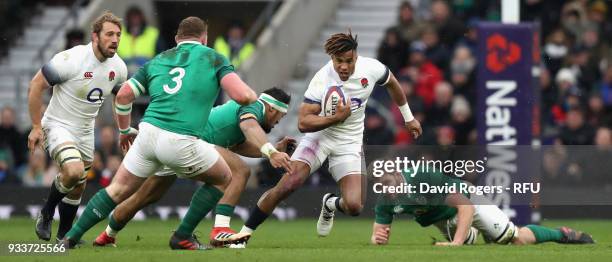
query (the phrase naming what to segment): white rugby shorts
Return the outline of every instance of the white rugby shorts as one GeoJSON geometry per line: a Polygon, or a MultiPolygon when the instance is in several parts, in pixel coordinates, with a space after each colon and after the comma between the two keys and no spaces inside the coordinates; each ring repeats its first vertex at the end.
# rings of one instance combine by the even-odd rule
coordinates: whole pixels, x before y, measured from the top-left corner
{"type": "Polygon", "coordinates": [[[206,171],[215,164],[219,157],[219,153],[215,150],[214,145],[208,143],[196,137],[174,133],[157,127],[142,121],[139,125],[139,133],[133,144],[130,148],[123,161],[125,168],[131,173],[140,177],[148,177],[161,170],[164,165],[168,167],[167,173],[171,171],[179,177],[189,178],[201,174],[206,171]]]}

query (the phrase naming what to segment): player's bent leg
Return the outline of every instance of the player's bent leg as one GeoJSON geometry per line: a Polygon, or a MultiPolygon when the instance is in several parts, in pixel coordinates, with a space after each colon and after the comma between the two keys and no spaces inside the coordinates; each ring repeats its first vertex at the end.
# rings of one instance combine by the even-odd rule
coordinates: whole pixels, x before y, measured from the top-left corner
{"type": "Polygon", "coordinates": [[[293,192],[299,188],[307,179],[310,173],[310,166],[303,162],[295,160],[291,162],[293,173],[285,173],[274,187],[265,192],[260,198],[256,206],[251,211],[248,218],[240,232],[249,233],[254,232],[260,224],[262,224],[273,211],[279,203],[288,197],[293,192]]]}
{"type": "Polygon", "coordinates": [[[71,229],[66,235],[68,247],[73,247],[80,239],[84,233],[96,224],[107,217],[116,206],[116,205],[129,197],[144,182],[145,178],[136,176],[129,172],[122,164],[108,187],[99,191],[92,198],[88,203],[83,213],[71,229]]]}
{"type": "Polygon", "coordinates": [[[264,193],[260,198],[257,205],[261,211],[267,214],[271,214],[278,204],[290,196],[295,191],[302,186],[310,174],[311,170],[309,165],[300,161],[292,161],[291,164],[293,169],[293,173],[285,173],[274,187],[264,193]]]}
{"type": "Polygon", "coordinates": [[[339,201],[340,207],[339,211],[352,216],[358,216],[363,209],[364,203],[364,197],[363,188],[365,176],[361,174],[351,174],[346,176],[345,176],[339,180],[339,185],[341,192],[341,197],[339,201]]]}
{"type": "Polygon", "coordinates": [[[74,142],[68,142],[55,146],[51,154],[52,158],[57,162],[60,167],[60,174],[55,178],[46,201],[39,214],[36,220],[35,232],[40,239],[49,241],[51,237],[51,226],[56,207],[59,203],[78,183],[84,171],[81,155],[74,142]]]}
{"type": "Polygon", "coordinates": [[[172,185],[176,179],[176,175],[160,176],[155,175],[148,178],[145,181],[135,193],[116,207],[113,213],[109,218],[109,223],[104,231],[100,233],[94,241],[94,246],[115,246],[117,235],[136,214],[140,210],[150,204],[158,201],[167,191],[172,185]]]}
{"type": "Polygon", "coordinates": [[[58,242],[62,240],[65,235],[71,228],[77,213],[79,206],[81,202],[82,195],[86,187],[88,173],[92,165],[92,161],[83,161],[84,167],[84,171],[81,176],[77,184],[72,191],[67,194],[58,205],[58,209],[60,218],[59,222],[60,222],[56,238],[58,242]]]}
{"type": "Polygon", "coordinates": [[[341,191],[341,197],[336,197],[333,193],[328,193],[323,196],[321,211],[317,224],[317,231],[318,235],[324,237],[328,235],[331,231],[336,210],[352,216],[358,216],[361,212],[363,208],[363,203],[364,199],[362,194],[365,177],[360,174],[350,174],[342,177],[338,181],[341,191]]]}
{"type": "Polygon", "coordinates": [[[221,156],[226,162],[230,168],[232,174],[232,178],[230,183],[225,190],[223,197],[219,201],[215,209],[215,220],[213,228],[209,235],[209,239],[213,242],[216,240],[222,239],[229,235],[237,233],[230,228],[231,215],[233,215],[235,206],[238,202],[250,175],[250,169],[244,161],[236,154],[224,148],[216,147],[221,156]]]}
{"type": "MultiPolygon", "coordinates": [[[[190,207],[181,222],[179,226],[171,238],[169,244],[172,249],[208,249],[206,246],[201,244],[192,234],[199,223],[216,205],[223,195],[223,191],[229,184],[231,180],[231,170],[225,161],[211,145],[202,141],[199,145],[202,153],[207,154],[206,156],[202,156],[195,165],[202,167],[203,171],[188,178],[206,183],[196,190],[191,200],[190,207]]],[[[183,174],[177,173],[179,177],[186,177],[183,174]]]]}

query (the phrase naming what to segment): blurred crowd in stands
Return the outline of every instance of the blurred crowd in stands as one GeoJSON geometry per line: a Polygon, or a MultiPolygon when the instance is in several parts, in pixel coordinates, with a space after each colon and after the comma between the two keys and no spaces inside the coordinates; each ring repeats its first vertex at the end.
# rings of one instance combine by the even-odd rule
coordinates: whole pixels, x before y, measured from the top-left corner
{"type": "MultiPolygon", "coordinates": [[[[420,144],[437,145],[455,144],[459,145],[476,144],[476,133],[474,115],[476,108],[477,36],[476,25],[481,21],[499,21],[499,1],[404,1],[399,8],[397,24],[387,29],[378,49],[378,59],[389,67],[400,82],[407,95],[412,111],[424,126],[424,137],[415,142],[420,144]]],[[[608,16],[609,6],[605,1],[560,1],[526,0],[521,2],[521,20],[540,23],[542,61],[539,80],[541,92],[541,127],[543,144],[587,145],[599,143],[610,144],[610,127],[612,122],[612,16],[608,16]]],[[[413,144],[412,138],[402,129],[402,118],[384,90],[380,90],[373,95],[390,112],[396,125],[386,126],[385,113],[380,110],[370,110],[366,123],[366,144],[413,144]]]]}
{"type": "MultiPolygon", "coordinates": [[[[412,0],[403,2],[399,8],[397,24],[385,30],[376,57],[389,67],[401,84],[415,117],[423,124],[424,136],[415,142],[403,128],[403,119],[384,88],[376,88],[367,110],[364,139],[365,145],[475,145],[477,140],[475,117],[476,108],[477,36],[476,26],[480,21],[500,21],[500,1],[473,0],[469,1],[412,0]]],[[[612,179],[601,172],[612,169],[612,132],[612,19],[610,2],[599,0],[558,1],[536,0],[522,0],[521,5],[521,20],[540,23],[542,65],[540,69],[539,84],[541,91],[541,142],[546,145],[597,145],[597,155],[582,154],[574,158],[572,152],[564,149],[546,150],[542,162],[544,175],[555,180],[571,183],[602,180],[612,183],[612,179]],[[600,159],[601,166],[594,166],[586,160],[600,159]]],[[[29,155],[26,148],[27,133],[19,132],[15,125],[15,112],[10,107],[2,108],[0,123],[0,183],[20,183],[27,186],[47,186],[57,173],[57,167],[41,149],[29,155]]],[[[119,54],[136,68],[169,45],[159,42],[157,29],[149,25],[141,10],[135,7],[128,9],[119,54]]],[[[102,124],[96,128],[96,150],[94,163],[89,175],[89,180],[103,186],[107,185],[120,164],[122,156],[117,147],[117,132],[115,126],[102,124]]],[[[254,51],[254,46],[244,41],[245,30],[240,23],[231,23],[226,34],[208,43],[237,65],[254,51]]],[[[264,160],[257,176],[259,185],[273,185],[281,172],[273,169],[264,160]]],[[[67,48],[85,41],[83,33],[76,30],[67,35],[67,48]]],[[[329,177],[313,176],[311,184],[320,184],[319,178],[334,183],[329,177]]]]}

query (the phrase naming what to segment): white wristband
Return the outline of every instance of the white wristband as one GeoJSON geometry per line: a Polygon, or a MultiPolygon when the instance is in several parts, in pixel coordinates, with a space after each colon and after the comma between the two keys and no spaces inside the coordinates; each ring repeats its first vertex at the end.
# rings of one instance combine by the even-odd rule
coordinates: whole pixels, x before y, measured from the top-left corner
{"type": "Polygon", "coordinates": [[[269,142],[265,144],[260,148],[261,153],[267,157],[268,158],[270,158],[271,154],[277,152],[278,152],[276,148],[270,143],[269,142]]]}
{"type": "Polygon", "coordinates": [[[405,122],[409,122],[415,119],[412,113],[408,104],[408,103],[405,104],[399,107],[399,109],[403,117],[405,122]]]}

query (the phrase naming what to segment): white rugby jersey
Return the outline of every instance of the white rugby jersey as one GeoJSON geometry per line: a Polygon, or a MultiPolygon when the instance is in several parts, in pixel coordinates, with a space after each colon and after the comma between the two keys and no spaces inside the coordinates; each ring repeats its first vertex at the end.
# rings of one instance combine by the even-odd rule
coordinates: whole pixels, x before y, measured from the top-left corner
{"type": "MultiPolygon", "coordinates": [[[[333,67],[333,63],[331,60],[317,72],[311,81],[307,90],[304,96],[304,103],[320,104],[324,97],[326,89],[331,86],[340,86],[344,92],[345,96],[351,97],[351,115],[342,123],[336,124],[318,132],[321,134],[343,143],[355,143],[362,144],[364,127],[365,109],[368,99],[376,85],[383,85],[387,84],[390,78],[390,70],[383,64],[375,59],[366,57],[358,56],[355,67],[354,73],[349,77],[347,81],[342,81],[333,67]]],[[[319,113],[322,117],[323,112],[319,113]]]]}
{"type": "Polygon", "coordinates": [[[127,66],[116,53],[112,58],[108,58],[102,63],[96,58],[91,43],[85,45],[80,45],[56,54],[41,70],[46,79],[53,88],[53,94],[44,116],[43,120],[50,120],[71,126],[80,129],[92,129],[100,107],[107,96],[111,94],[116,86],[120,86],[127,78],[127,66]]]}

